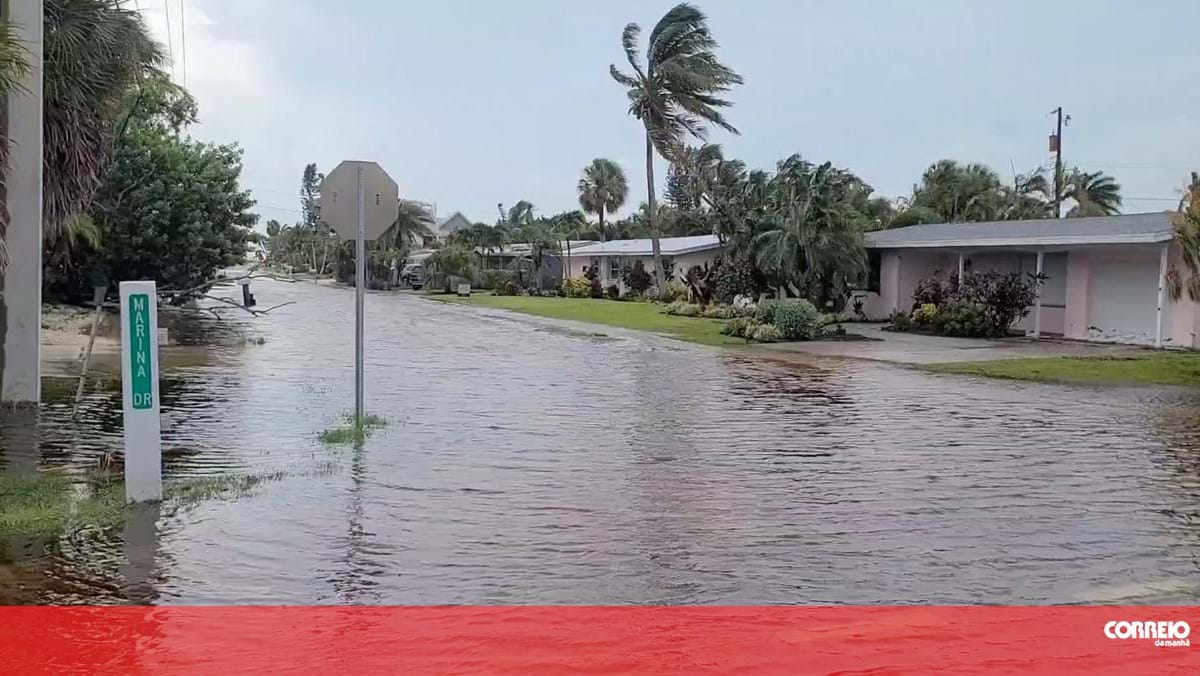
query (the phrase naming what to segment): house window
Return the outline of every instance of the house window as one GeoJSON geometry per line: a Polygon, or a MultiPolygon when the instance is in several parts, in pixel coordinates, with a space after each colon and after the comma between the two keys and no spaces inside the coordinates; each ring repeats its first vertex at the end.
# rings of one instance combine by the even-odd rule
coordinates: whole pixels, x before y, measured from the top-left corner
{"type": "Polygon", "coordinates": [[[868,270],[866,290],[876,293],[880,293],[881,285],[881,252],[874,250],[868,251],[868,270]]]}
{"type": "Polygon", "coordinates": [[[609,280],[614,281],[621,279],[621,258],[613,256],[609,258],[609,280]]]}

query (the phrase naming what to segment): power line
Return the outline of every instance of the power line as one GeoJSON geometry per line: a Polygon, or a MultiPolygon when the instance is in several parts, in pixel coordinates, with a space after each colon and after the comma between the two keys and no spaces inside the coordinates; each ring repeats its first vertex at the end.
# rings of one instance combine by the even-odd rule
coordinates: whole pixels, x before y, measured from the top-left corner
{"type": "Polygon", "coordinates": [[[164,9],[166,20],[166,27],[169,55],[171,70],[171,77],[173,81],[175,77],[175,63],[173,53],[173,44],[170,17],[169,4],[169,0],[164,0],[164,9]]]}
{"type": "Polygon", "coordinates": [[[186,26],[185,19],[186,15],[184,7],[184,0],[179,0],[180,4],[181,43],[181,57],[182,79],[182,85],[186,90],[187,84],[187,60],[186,37],[186,26]]]}

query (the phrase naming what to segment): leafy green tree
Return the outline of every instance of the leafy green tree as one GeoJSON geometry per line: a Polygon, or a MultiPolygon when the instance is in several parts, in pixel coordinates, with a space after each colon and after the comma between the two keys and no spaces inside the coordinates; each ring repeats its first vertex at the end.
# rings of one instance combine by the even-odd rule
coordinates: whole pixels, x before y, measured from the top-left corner
{"type": "Polygon", "coordinates": [[[184,134],[184,126],[195,118],[195,103],[183,89],[161,82],[131,95],[128,124],[100,191],[96,195],[89,215],[99,234],[97,245],[84,248],[75,260],[65,263],[60,260],[46,278],[68,297],[90,296],[90,285],[99,278],[110,281],[146,279],[156,280],[162,290],[188,290],[211,280],[219,269],[242,262],[246,258],[248,237],[258,217],[248,211],[255,203],[239,184],[242,151],[235,145],[215,145],[192,140],[184,134]]]}
{"type": "Polygon", "coordinates": [[[642,122],[645,132],[647,195],[647,224],[652,244],[656,281],[661,289],[665,283],[660,247],[653,162],[655,151],[669,161],[686,136],[705,139],[707,132],[704,121],[736,134],[737,130],[721,114],[720,109],[732,104],[718,96],[743,81],[735,71],[718,62],[715,52],[716,43],[709,30],[706,17],[700,10],[686,3],[681,3],[667,12],[652,30],[648,40],[644,65],[639,52],[640,25],[629,23],[623,31],[621,42],[633,74],[624,73],[614,65],[609,67],[611,76],[626,88],[630,102],[629,113],[642,122]]]}
{"type": "Polygon", "coordinates": [[[112,157],[121,103],[135,85],[156,74],[164,59],[159,45],[151,38],[138,12],[112,0],[46,0],[44,8],[44,236],[50,246],[66,234],[65,230],[80,222],[76,217],[86,212],[101,184],[112,157]]]}
{"type": "Polygon", "coordinates": [[[605,219],[606,215],[619,209],[625,202],[628,192],[626,177],[620,166],[612,160],[597,158],[584,168],[582,177],[577,186],[579,202],[584,211],[598,216],[601,240],[606,241],[605,219]]]}

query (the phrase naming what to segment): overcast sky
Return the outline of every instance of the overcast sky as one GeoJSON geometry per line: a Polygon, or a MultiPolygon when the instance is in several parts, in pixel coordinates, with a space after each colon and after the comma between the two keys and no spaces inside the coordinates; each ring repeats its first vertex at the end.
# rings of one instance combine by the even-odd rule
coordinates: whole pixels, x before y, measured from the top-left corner
{"type": "MultiPolygon", "coordinates": [[[[624,24],[635,20],[648,31],[673,1],[617,0],[588,4],[548,0],[399,2],[380,0],[139,0],[151,29],[166,43],[168,7],[175,82],[185,83],[199,101],[201,122],[192,133],[205,140],[240,143],[245,149],[244,184],[253,191],[264,219],[298,220],[298,184],[304,164],[314,161],[325,172],[342,159],[375,159],[398,181],[402,197],[435,202],[441,216],[460,210],[473,220],[495,222],[496,204],[528,199],[544,214],[578,207],[574,188],[582,167],[595,157],[609,157],[624,166],[632,188],[625,212],[645,199],[643,140],[621,87],[608,76],[609,63],[625,64],[619,38],[624,24]]],[[[1172,208],[1189,169],[1200,169],[1200,2],[957,0],[706,1],[695,3],[707,12],[722,60],[745,77],[728,115],[742,136],[714,133],[710,139],[753,168],[769,168],[791,153],[847,167],[890,198],[908,194],[924,168],[939,158],[986,162],[1005,177],[1052,161],[1046,142],[1054,120],[1046,113],[1061,104],[1073,119],[1065,135],[1065,162],[1113,174],[1123,186],[1126,213],[1172,208]]]]}

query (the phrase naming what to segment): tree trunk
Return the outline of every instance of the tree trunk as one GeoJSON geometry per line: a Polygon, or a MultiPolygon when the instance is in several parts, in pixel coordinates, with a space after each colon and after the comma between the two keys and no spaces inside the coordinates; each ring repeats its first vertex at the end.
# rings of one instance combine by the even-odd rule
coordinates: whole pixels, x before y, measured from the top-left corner
{"type": "Polygon", "coordinates": [[[605,206],[601,203],[599,211],[599,228],[601,236],[601,241],[604,242],[608,241],[608,240],[605,228],[605,206]]]}
{"type": "Polygon", "coordinates": [[[656,282],[660,295],[666,290],[664,273],[660,248],[659,235],[657,224],[656,203],[653,164],[654,156],[654,149],[648,129],[646,135],[646,167],[648,194],[648,209],[647,220],[652,242],[652,249],[656,282]]]}

